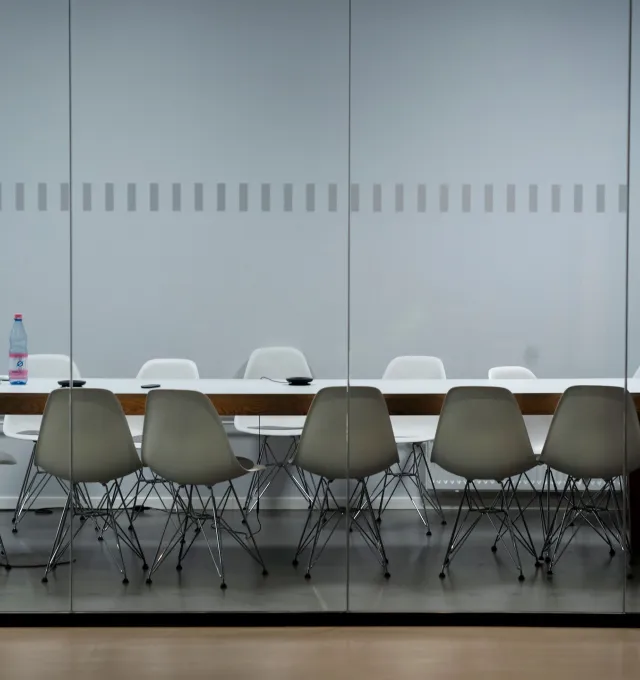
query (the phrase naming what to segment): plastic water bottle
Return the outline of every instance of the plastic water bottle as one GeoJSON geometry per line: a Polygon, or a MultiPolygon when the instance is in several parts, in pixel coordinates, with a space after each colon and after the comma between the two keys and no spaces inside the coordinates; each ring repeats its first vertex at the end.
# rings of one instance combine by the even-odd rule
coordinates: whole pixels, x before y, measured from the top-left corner
{"type": "Polygon", "coordinates": [[[16,314],[10,336],[9,361],[9,380],[11,385],[23,385],[27,384],[28,376],[28,360],[27,335],[23,325],[22,314],[16,314]]]}

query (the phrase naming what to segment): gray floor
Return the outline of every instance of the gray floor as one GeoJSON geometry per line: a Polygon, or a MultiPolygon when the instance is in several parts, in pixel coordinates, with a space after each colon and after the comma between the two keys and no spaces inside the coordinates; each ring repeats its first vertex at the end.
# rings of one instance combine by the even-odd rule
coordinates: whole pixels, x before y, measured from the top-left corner
{"type": "MultiPolygon", "coordinates": [[[[487,522],[482,522],[454,561],[445,580],[437,578],[453,518],[446,527],[435,521],[430,539],[414,511],[386,511],[381,526],[388,553],[391,578],[386,581],[377,562],[360,538],[352,538],[348,568],[345,529],[338,528],[309,581],[304,580],[304,565],[296,569],[290,564],[305,518],[305,512],[262,512],[258,542],[270,573],[264,578],[259,567],[228,538],[225,544],[228,590],[222,591],[203,539],[197,540],[180,573],[175,570],[176,556],[172,556],[155,574],[152,585],[147,585],[139,563],[129,554],[130,584],[125,586],[108,553],[108,545],[98,542],[92,526],[85,527],[74,544],[73,574],[69,566],[60,566],[46,584],[41,583],[42,568],[14,568],[10,571],[0,570],[0,611],[220,611],[307,611],[338,610],[448,612],[488,611],[615,612],[640,609],[640,579],[628,581],[624,574],[624,558],[620,553],[611,559],[607,548],[589,529],[582,529],[558,565],[552,581],[525,556],[525,581],[520,583],[513,565],[502,548],[495,555],[490,549],[495,534],[487,522]]],[[[0,529],[11,561],[17,565],[42,563],[46,560],[59,515],[28,514],[16,535],[11,533],[11,512],[0,513],[0,529]]],[[[160,511],[148,511],[137,520],[138,532],[149,563],[153,559],[165,517],[160,511]]],[[[536,542],[540,537],[533,512],[529,519],[536,542]]]]}

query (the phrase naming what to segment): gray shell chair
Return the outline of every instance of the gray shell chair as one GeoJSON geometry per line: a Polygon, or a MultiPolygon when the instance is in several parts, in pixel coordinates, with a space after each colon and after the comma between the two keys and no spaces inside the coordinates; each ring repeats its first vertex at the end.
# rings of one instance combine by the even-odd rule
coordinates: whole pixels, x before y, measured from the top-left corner
{"type": "Polygon", "coordinates": [[[487,517],[497,531],[496,549],[498,540],[503,544],[519,572],[519,580],[524,580],[518,545],[523,546],[535,559],[538,567],[537,552],[516,493],[517,480],[537,464],[521,411],[514,396],[509,390],[498,387],[456,387],[449,391],[443,404],[432,451],[432,461],[447,471],[464,479],[465,485],[440,574],[445,579],[445,571],[482,517],[487,517]],[[489,506],[477,489],[476,481],[496,481],[501,488],[489,506]],[[517,518],[511,517],[515,509],[517,518]]]}
{"type": "Polygon", "coordinates": [[[114,535],[123,583],[128,582],[121,544],[126,544],[143,563],[143,570],[147,568],[143,551],[135,531],[129,534],[119,526],[118,517],[125,515],[129,523],[130,519],[120,484],[122,478],[139,470],[141,465],[122,407],[113,392],[101,389],[73,388],[56,390],[50,394],[44,412],[35,454],[35,465],[46,473],[66,483],[68,494],[42,581],[46,583],[50,572],[56,568],[73,539],[87,523],[92,523],[101,536],[105,529],[110,529],[114,535]],[[86,484],[97,483],[104,487],[104,494],[97,506],[93,505],[86,484]]]}
{"type": "MultiPolygon", "coordinates": [[[[8,437],[32,442],[32,449],[23,479],[12,520],[13,525],[12,532],[17,534],[19,524],[52,480],[51,476],[39,469],[35,464],[35,449],[42,420],[42,416],[32,415],[5,415],[3,425],[3,433],[8,437]]],[[[29,356],[29,378],[43,378],[59,380],[72,378],[77,380],[81,377],[80,372],[75,362],[67,355],[55,354],[34,354],[29,356]]],[[[62,481],[56,480],[58,484],[66,495],[68,490],[62,481]]]]}
{"type": "Polygon", "coordinates": [[[312,501],[293,561],[295,567],[304,549],[311,547],[305,577],[310,578],[311,570],[321,555],[342,517],[347,517],[349,528],[356,531],[373,550],[382,566],[385,577],[389,577],[387,557],[366,483],[368,477],[386,471],[398,462],[398,453],[392,426],[384,397],[377,388],[368,387],[329,387],[319,391],[313,401],[307,416],[294,463],[302,470],[318,477],[312,501]],[[346,504],[335,498],[332,488],[333,481],[347,479],[356,481],[346,504]]]}
{"type": "Polygon", "coordinates": [[[550,523],[543,550],[548,564],[548,574],[552,576],[554,567],[581,527],[589,526],[607,545],[611,556],[615,554],[615,544],[628,551],[629,541],[625,531],[624,513],[620,496],[628,474],[640,468],[640,424],[632,396],[622,388],[606,386],[573,386],[565,391],[556,409],[540,460],[553,469],[567,476],[563,490],[550,523]]]}
{"type": "Polygon", "coordinates": [[[226,589],[222,534],[227,533],[261,566],[263,575],[268,573],[232,481],[265,469],[248,459],[235,456],[219,415],[208,397],[197,391],[157,389],[152,391],[147,398],[142,445],[142,461],[154,474],[169,482],[173,492],[172,502],[154,561],[148,575],[147,583],[152,583],[151,576],[174,549],[179,546],[177,570],[182,571],[182,563],[199,533],[205,538],[213,562],[221,581],[221,588],[226,589]],[[230,499],[236,503],[244,525],[242,530],[233,529],[223,514],[230,499]],[[212,521],[216,537],[217,559],[212,550],[205,532],[205,524],[212,521]],[[164,543],[169,524],[174,520],[174,512],[179,518],[171,539],[164,543]],[[227,484],[221,499],[216,499],[213,487],[218,484],[227,484]],[[208,489],[205,502],[200,487],[208,489]]]}

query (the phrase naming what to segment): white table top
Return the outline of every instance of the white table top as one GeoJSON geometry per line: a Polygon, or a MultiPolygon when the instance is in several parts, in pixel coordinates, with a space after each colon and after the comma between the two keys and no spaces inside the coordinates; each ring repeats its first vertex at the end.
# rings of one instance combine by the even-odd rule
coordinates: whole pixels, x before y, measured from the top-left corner
{"type": "MultiPolygon", "coordinates": [[[[295,387],[265,379],[223,379],[169,380],[111,379],[87,378],[86,387],[107,389],[117,394],[144,394],[149,391],[142,388],[143,384],[159,383],[162,388],[193,390],[208,394],[244,395],[316,394],[322,387],[347,385],[346,379],[325,380],[316,378],[308,387],[295,387]]],[[[350,386],[375,386],[384,394],[443,394],[455,386],[502,386],[517,394],[560,394],[573,385],[597,385],[624,386],[624,379],[557,379],[502,380],[476,379],[393,380],[371,379],[351,379],[350,386]]],[[[55,379],[34,379],[29,380],[27,385],[11,385],[5,382],[0,383],[0,394],[47,394],[59,387],[55,379]]],[[[640,379],[628,379],[627,384],[630,393],[640,393],[640,379]]]]}

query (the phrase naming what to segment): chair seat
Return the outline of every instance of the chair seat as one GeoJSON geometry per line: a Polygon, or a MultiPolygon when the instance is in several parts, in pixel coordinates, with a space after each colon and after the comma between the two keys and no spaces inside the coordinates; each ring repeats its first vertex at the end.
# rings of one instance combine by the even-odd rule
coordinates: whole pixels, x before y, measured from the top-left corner
{"type": "Polygon", "coordinates": [[[256,472],[264,470],[266,466],[256,464],[250,459],[243,457],[236,457],[241,466],[248,472],[256,472]]]}
{"type": "Polygon", "coordinates": [[[37,441],[39,434],[39,430],[21,430],[16,432],[4,430],[4,435],[10,438],[21,440],[28,441],[32,442],[37,441]]]}
{"type": "Polygon", "coordinates": [[[16,459],[10,454],[6,452],[2,451],[0,451],[0,465],[15,465],[16,463],[16,459]]]}
{"type": "Polygon", "coordinates": [[[423,443],[434,439],[438,421],[438,416],[393,416],[391,420],[395,439],[397,444],[402,444],[423,443]]]}
{"type": "Polygon", "coordinates": [[[273,437],[297,437],[301,436],[305,421],[305,416],[268,416],[264,417],[240,417],[235,419],[234,426],[237,431],[247,434],[268,436],[273,437]]]}
{"type": "Polygon", "coordinates": [[[534,453],[537,457],[541,454],[548,433],[552,418],[551,416],[525,416],[525,422],[534,453]]]}

